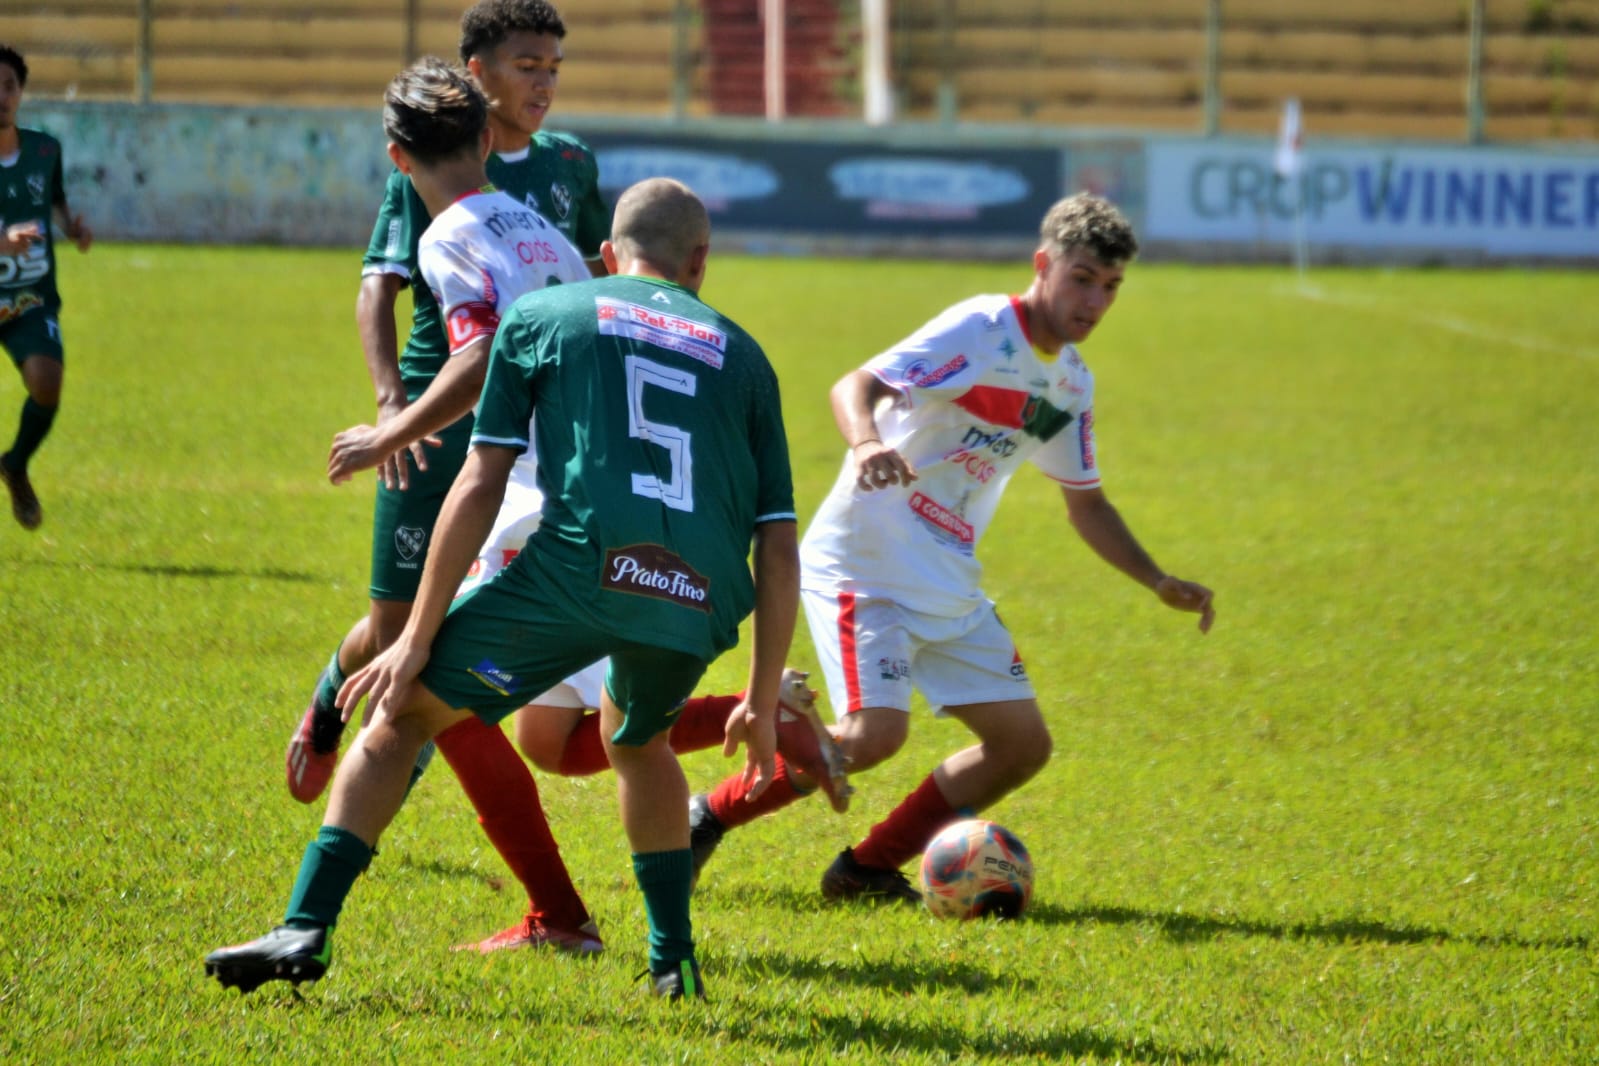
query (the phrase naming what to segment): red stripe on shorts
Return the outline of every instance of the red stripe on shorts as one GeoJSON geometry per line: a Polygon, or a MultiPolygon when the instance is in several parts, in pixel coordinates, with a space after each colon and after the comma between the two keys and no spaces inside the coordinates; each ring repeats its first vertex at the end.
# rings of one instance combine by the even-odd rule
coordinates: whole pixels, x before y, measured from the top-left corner
{"type": "Polygon", "coordinates": [[[838,622],[843,673],[847,696],[846,713],[851,713],[861,709],[863,702],[859,676],[855,630],[855,597],[853,593],[843,592],[838,595],[839,611],[838,622]]]}

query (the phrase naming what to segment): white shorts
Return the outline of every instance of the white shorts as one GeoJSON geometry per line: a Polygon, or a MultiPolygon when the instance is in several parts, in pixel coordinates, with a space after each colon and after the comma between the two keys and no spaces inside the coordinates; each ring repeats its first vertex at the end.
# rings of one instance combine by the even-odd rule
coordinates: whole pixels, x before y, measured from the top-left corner
{"type": "Polygon", "coordinates": [[[945,707],[1035,698],[1035,694],[1014,642],[990,602],[957,619],[908,611],[892,600],[802,589],[802,602],[836,718],[866,707],[889,707],[909,712],[913,686],[940,715],[945,707]]]}
{"type": "MultiPolygon", "coordinates": [[[[536,491],[530,494],[513,480],[508,483],[505,500],[491,533],[458,590],[457,597],[489,580],[516,556],[539,525],[541,513],[537,505],[543,499],[536,491]]],[[[599,708],[609,658],[600,660],[530,701],[534,705],[575,708],[599,708]]]]}

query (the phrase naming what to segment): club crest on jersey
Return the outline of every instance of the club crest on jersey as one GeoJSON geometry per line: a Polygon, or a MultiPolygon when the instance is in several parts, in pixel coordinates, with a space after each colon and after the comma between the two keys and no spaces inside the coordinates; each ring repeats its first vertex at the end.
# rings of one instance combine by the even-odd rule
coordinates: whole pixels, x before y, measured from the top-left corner
{"type": "Polygon", "coordinates": [[[25,181],[35,206],[43,205],[45,200],[45,178],[43,174],[30,174],[25,181]]]}
{"type": "Polygon", "coordinates": [[[711,611],[709,579],[700,574],[682,558],[661,545],[642,544],[607,550],[605,569],[601,578],[601,587],[624,593],[657,599],[706,613],[711,611]]]}
{"type": "Polygon", "coordinates": [[[567,186],[561,183],[553,183],[550,189],[550,194],[552,206],[559,218],[564,219],[570,215],[572,204],[572,195],[567,186]]]}
{"type": "Polygon", "coordinates": [[[721,369],[728,339],[723,332],[698,321],[654,310],[644,305],[600,296],[595,299],[599,333],[604,335],[626,337],[685,355],[715,369],[721,369]]]}
{"type": "Polygon", "coordinates": [[[400,526],[396,528],[394,537],[396,549],[402,560],[409,562],[414,559],[422,550],[426,540],[427,532],[424,528],[400,526]]]}

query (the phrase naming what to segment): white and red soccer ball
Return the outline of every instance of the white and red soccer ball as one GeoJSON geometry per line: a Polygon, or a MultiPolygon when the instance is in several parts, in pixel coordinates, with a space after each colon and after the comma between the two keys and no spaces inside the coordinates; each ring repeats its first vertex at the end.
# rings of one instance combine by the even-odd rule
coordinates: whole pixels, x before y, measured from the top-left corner
{"type": "Polygon", "coordinates": [[[998,824],[977,818],[955,822],[939,832],[925,849],[919,873],[924,903],[936,917],[963,920],[989,915],[1006,919],[1021,916],[1031,898],[1034,869],[1027,849],[1015,835],[998,824]]]}

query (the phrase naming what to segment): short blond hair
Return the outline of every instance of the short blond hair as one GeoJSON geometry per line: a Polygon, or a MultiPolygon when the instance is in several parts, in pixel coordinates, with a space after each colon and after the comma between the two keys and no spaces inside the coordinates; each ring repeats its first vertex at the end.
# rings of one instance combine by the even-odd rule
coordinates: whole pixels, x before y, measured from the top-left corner
{"type": "Polygon", "coordinates": [[[1085,250],[1107,265],[1121,265],[1135,257],[1138,251],[1138,243],[1130,222],[1114,204],[1103,198],[1083,191],[1056,202],[1045,215],[1040,228],[1041,248],[1056,257],[1071,251],[1085,250]]]}

